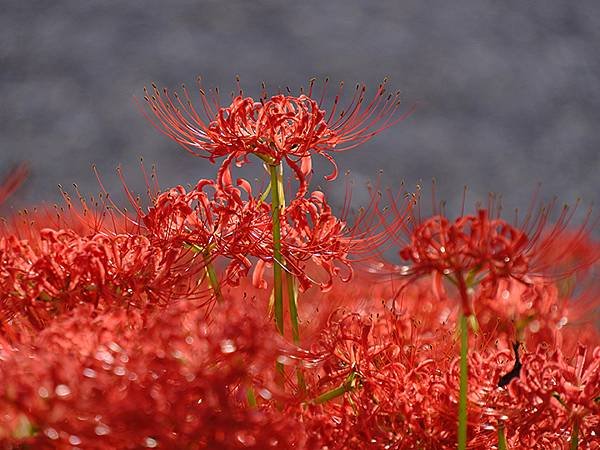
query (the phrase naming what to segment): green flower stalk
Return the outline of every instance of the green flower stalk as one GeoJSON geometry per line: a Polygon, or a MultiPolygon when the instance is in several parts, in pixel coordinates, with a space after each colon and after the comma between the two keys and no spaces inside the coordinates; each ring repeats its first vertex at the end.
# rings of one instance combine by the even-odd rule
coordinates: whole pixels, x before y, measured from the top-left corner
{"type": "Polygon", "coordinates": [[[281,213],[283,209],[283,205],[281,204],[280,183],[282,169],[280,165],[269,165],[270,175],[270,180],[272,203],[271,202],[272,220],[273,248],[273,284],[274,312],[276,327],[280,334],[284,335],[283,293],[283,281],[282,272],[284,265],[284,261],[281,252],[281,213]]]}

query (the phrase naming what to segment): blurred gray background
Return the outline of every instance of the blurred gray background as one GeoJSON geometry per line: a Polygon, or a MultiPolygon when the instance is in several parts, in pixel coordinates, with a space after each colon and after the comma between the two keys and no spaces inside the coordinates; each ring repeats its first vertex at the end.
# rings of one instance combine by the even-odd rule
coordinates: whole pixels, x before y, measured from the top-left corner
{"type": "MultiPolygon", "coordinates": [[[[237,73],[248,95],[256,95],[263,80],[273,92],[282,85],[297,88],[313,76],[344,80],[350,85],[360,80],[374,87],[386,75],[392,88],[402,90],[406,110],[417,101],[418,109],[411,117],[359,148],[338,156],[341,170],[352,168],[357,185],[384,169],[383,185],[396,186],[404,178],[409,188],[422,178],[426,187],[433,176],[438,180],[438,193],[456,207],[465,184],[470,188],[469,200],[483,199],[490,190],[504,194],[506,207],[525,206],[539,181],[545,198],[555,194],[569,203],[580,196],[588,203],[600,201],[600,1],[448,1],[438,0],[384,1],[226,1],[66,1],[0,0],[0,173],[22,160],[31,162],[31,178],[12,200],[16,208],[40,201],[54,202],[60,197],[56,185],[77,183],[85,193],[99,190],[89,167],[95,162],[111,191],[119,192],[114,167],[123,165],[129,185],[143,191],[144,181],[137,168],[140,155],[148,165],[156,162],[162,187],[190,183],[215,171],[205,160],[192,158],[147,123],[133,100],[143,96],[143,86],[153,82],[175,88],[182,82],[192,85],[196,76],[202,74],[206,87],[219,86],[225,93],[233,89],[237,73]]],[[[338,185],[331,188],[338,201],[343,189],[338,185]]]]}

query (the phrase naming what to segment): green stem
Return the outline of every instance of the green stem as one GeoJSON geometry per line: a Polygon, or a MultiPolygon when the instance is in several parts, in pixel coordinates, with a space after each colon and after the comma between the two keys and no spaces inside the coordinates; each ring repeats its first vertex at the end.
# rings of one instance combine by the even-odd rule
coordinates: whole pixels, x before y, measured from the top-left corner
{"type": "MultiPolygon", "coordinates": [[[[276,328],[281,335],[284,335],[283,293],[283,288],[282,269],[284,262],[281,252],[281,212],[282,208],[279,180],[282,170],[280,165],[269,165],[271,178],[270,180],[272,224],[273,246],[273,286],[274,312],[276,328]]],[[[282,363],[276,362],[276,369],[283,381],[285,377],[285,371],[282,363]]]]}
{"type": "Polygon", "coordinates": [[[458,450],[466,450],[467,438],[467,405],[468,383],[468,362],[467,358],[468,352],[468,323],[466,314],[461,314],[460,319],[460,340],[461,344],[460,351],[460,383],[459,406],[458,435],[458,450]]]}
{"type": "Polygon", "coordinates": [[[298,292],[296,283],[293,275],[286,271],[286,280],[287,286],[289,307],[291,324],[292,335],[294,344],[299,344],[300,340],[299,329],[299,325],[297,307],[297,302],[298,292]]]}
{"type": "Polygon", "coordinates": [[[312,403],[318,404],[322,404],[341,396],[355,388],[355,382],[357,374],[353,371],[340,386],[324,393],[315,398],[312,403]]]}
{"type": "Polygon", "coordinates": [[[222,293],[221,292],[220,283],[214,267],[210,259],[210,256],[207,250],[203,254],[205,265],[205,269],[209,279],[209,283],[213,291],[218,303],[223,301],[222,293]]]}
{"type": "Polygon", "coordinates": [[[278,176],[281,170],[280,166],[270,165],[270,169],[271,181],[270,180],[272,201],[271,208],[273,223],[272,227],[273,241],[273,273],[274,279],[273,283],[274,305],[274,311],[276,327],[280,334],[284,335],[283,298],[282,268],[284,263],[281,251],[281,228],[280,219],[282,206],[280,202],[280,198],[278,176]]]}
{"type": "Polygon", "coordinates": [[[506,439],[504,429],[504,427],[501,423],[498,427],[498,450],[508,450],[508,445],[506,439]]]}
{"type": "Polygon", "coordinates": [[[251,386],[247,388],[246,396],[247,398],[248,404],[251,408],[255,408],[257,406],[257,402],[256,397],[254,391],[254,390],[251,386]]]}
{"type": "Polygon", "coordinates": [[[577,418],[574,420],[572,434],[570,445],[570,450],[577,450],[579,441],[578,437],[579,433],[579,421],[577,418]]]}
{"type": "MultiPolygon", "coordinates": [[[[292,335],[294,344],[299,345],[300,342],[299,325],[297,308],[298,290],[297,284],[294,277],[290,272],[286,272],[286,280],[290,315],[292,335]]],[[[297,368],[296,375],[299,388],[302,393],[306,393],[306,384],[303,373],[301,368],[297,368]]]]}
{"type": "Polygon", "coordinates": [[[316,404],[322,404],[327,402],[333,399],[341,396],[348,391],[347,385],[342,385],[334,389],[324,393],[315,398],[313,401],[316,404]]]}

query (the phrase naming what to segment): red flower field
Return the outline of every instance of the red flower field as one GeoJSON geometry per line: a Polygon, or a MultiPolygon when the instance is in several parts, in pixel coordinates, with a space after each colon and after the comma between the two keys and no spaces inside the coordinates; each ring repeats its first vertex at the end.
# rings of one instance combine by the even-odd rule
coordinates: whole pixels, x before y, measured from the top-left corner
{"type": "MultiPolygon", "coordinates": [[[[288,449],[311,450],[358,449],[600,449],[600,243],[594,240],[595,215],[591,212],[577,224],[575,208],[533,203],[530,209],[510,219],[501,215],[501,205],[494,200],[455,215],[434,204],[429,216],[419,194],[369,189],[370,204],[360,209],[348,204],[336,212],[323,191],[310,188],[314,156],[322,156],[333,169],[327,180],[337,178],[336,152],[353,149],[405,118],[397,93],[389,93],[384,81],[370,98],[367,87],[358,84],[346,100],[343,85],[334,88],[334,101],[326,102],[327,81],[318,94],[314,80],[297,95],[289,92],[247,98],[238,85],[231,101],[222,106],[218,93],[199,86],[199,106],[185,87],[180,94],[153,86],[146,90],[144,113],[153,125],[190,153],[216,165],[215,178],[199,180],[194,186],[159,188],[148,173],[148,199],[140,199],[124,185],[130,205],[117,205],[104,187],[95,205],[64,193],[65,206],[54,210],[37,209],[5,217],[0,229],[0,449],[288,449]],[[264,165],[265,180],[252,183],[234,174],[244,164],[264,165]]],[[[1,203],[28,177],[24,165],[12,171],[0,188],[1,203]]]]}

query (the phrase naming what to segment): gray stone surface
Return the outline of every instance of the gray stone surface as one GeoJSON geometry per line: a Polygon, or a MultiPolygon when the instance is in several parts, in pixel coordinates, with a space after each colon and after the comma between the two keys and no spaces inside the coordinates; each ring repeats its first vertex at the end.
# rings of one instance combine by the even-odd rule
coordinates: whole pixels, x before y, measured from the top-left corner
{"type": "Polygon", "coordinates": [[[151,81],[173,88],[202,74],[207,86],[219,85],[225,92],[233,88],[237,73],[249,94],[256,94],[261,80],[272,86],[301,86],[311,75],[374,85],[385,76],[390,76],[391,86],[403,90],[406,108],[419,101],[418,110],[406,121],[339,159],[341,169],[352,168],[357,182],[373,176],[384,167],[383,183],[393,185],[404,178],[408,185],[437,177],[440,195],[456,206],[464,183],[470,186],[473,201],[491,191],[503,192],[507,207],[525,206],[539,181],[545,197],[556,194],[567,202],[581,195],[587,203],[600,200],[600,4],[597,0],[559,1],[448,1],[436,0],[385,1],[226,1],[63,1],[1,0],[0,5],[0,171],[21,160],[31,161],[32,177],[14,201],[18,205],[58,199],[57,184],[78,183],[84,192],[98,190],[89,166],[95,162],[112,190],[119,191],[113,169],[122,163],[131,186],[142,190],[143,182],[136,167],[139,156],[158,164],[162,186],[189,182],[213,172],[205,161],[192,158],[158,133],[142,118],[133,99],[151,81]]]}

